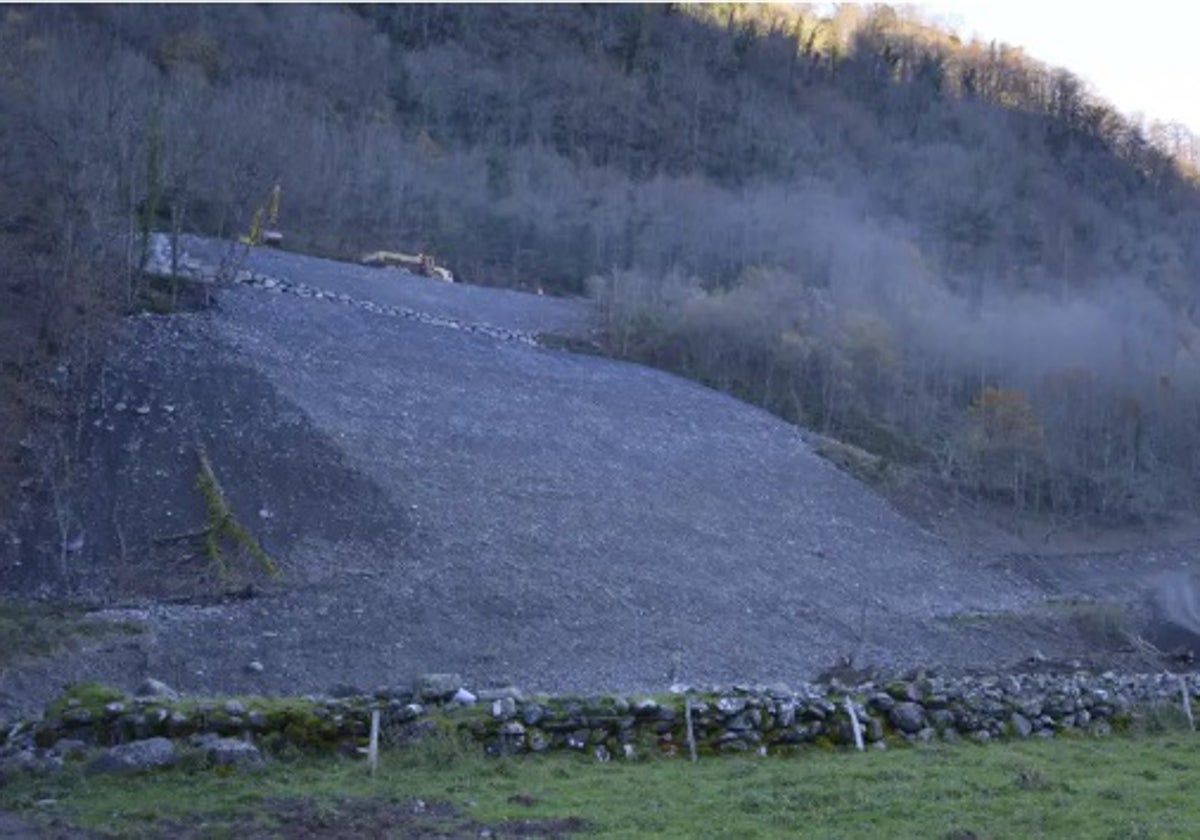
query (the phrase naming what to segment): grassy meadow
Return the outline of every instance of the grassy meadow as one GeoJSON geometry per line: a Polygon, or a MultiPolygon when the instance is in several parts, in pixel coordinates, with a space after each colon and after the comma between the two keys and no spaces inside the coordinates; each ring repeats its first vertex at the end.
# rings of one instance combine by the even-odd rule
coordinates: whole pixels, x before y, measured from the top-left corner
{"type": "Polygon", "coordinates": [[[209,768],[196,756],[171,770],[133,777],[88,776],[75,766],[56,778],[13,778],[0,789],[0,807],[59,832],[71,828],[116,837],[420,837],[757,838],[790,837],[849,838],[1188,838],[1200,836],[1200,802],[1194,788],[1200,773],[1200,739],[1185,731],[1131,737],[927,746],[867,753],[810,751],[793,757],[741,756],[703,759],[695,765],[679,758],[650,757],[601,763],[578,754],[488,758],[476,748],[437,738],[403,751],[386,751],[374,776],[361,760],[342,757],[278,759],[259,769],[209,768]]]}

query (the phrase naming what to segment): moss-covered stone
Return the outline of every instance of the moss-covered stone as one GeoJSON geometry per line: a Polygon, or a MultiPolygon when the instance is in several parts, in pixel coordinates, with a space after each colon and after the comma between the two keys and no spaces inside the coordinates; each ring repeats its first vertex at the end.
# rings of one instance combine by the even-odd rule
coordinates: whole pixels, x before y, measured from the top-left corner
{"type": "Polygon", "coordinates": [[[103,717],[109,704],[117,702],[128,702],[127,694],[113,687],[93,682],[70,684],[64,693],[49,704],[46,709],[46,718],[61,718],[66,711],[74,709],[85,709],[91,712],[94,717],[103,717]]]}

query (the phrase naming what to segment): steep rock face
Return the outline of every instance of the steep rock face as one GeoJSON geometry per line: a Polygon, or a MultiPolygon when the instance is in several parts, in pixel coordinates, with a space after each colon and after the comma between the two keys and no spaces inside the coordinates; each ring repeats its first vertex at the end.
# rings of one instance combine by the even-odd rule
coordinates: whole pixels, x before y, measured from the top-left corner
{"type": "Polygon", "coordinates": [[[312,690],[343,680],[372,685],[430,670],[459,671],[477,684],[513,680],[538,690],[649,689],[679,679],[723,682],[803,678],[847,655],[872,665],[979,664],[981,658],[1029,653],[988,638],[965,644],[940,620],[953,613],[1020,609],[1036,590],[1016,576],[959,557],[811,451],[798,430],[733,399],[656,370],[530,345],[537,332],[586,329],[587,310],[579,303],[431,282],[395,273],[272,252],[251,257],[260,282],[222,292],[217,307],[199,314],[133,318],[98,390],[86,428],[89,474],[77,506],[80,536],[67,569],[32,554],[8,578],[116,597],[196,594],[211,571],[200,547],[181,536],[206,524],[206,508],[195,488],[198,448],[206,451],[233,513],[284,568],[278,583],[256,577],[250,558],[233,559],[235,572],[260,586],[261,597],[220,603],[147,606],[139,615],[153,630],[142,643],[145,668],[185,690],[312,690]]]}

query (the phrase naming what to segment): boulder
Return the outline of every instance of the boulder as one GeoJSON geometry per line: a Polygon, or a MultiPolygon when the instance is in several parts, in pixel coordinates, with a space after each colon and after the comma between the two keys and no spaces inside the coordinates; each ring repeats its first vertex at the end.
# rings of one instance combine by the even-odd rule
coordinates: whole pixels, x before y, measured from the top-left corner
{"type": "Polygon", "coordinates": [[[1033,731],[1033,726],[1029,719],[1019,713],[1014,712],[1011,717],[1010,722],[1013,733],[1018,737],[1024,739],[1029,738],[1033,731]]]}
{"type": "Polygon", "coordinates": [[[209,743],[206,754],[210,763],[217,766],[236,766],[263,763],[263,757],[259,750],[253,743],[233,738],[219,738],[209,743]]]}
{"type": "Polygon", "coordinates": [[[156,737],[115,746],[108,749],[88,767],[88,773],[125,773],[136,772],[173,765],[178,758],[175,744],[167,738],[156,737]]]}
{"type": "Polygon", "coordinates": [[[88,745],[82,740],[68,738],[64,738],[57,741],[50,749],[51,754],[63,757],[69,757],[85,755],[88,750],[88,745]]]}
{"type": "Polygon", "coordinates": [[[504,721],[511,719],[516,715],[517,707],[515,700],[509,697],[496,699],[492,704],[492,715],[495,720],[504,721]]]}
{"type": "Polygon", "coordinates": [[[459,705],[466,706],[474,705],[477,700],[476,695],[464,688],[458,688],[452,698],[452,702],[459,705]]]}
{"type": "Polygon", "coordinates": [[[179,693],[163,682],[153,678],[148,678],[140,684],[135,693],[135,696],[146,698],[152,697],[161,699],[167,701],[175,701],[179,699],[179,693]]]}
{"type": "Polygon", "coordinates": [[[416,679],[414,689],[417,698],[424,702],[444,702],[452,699],[464,682],[458,674],[432,673],[421,675],[416,679]]]}
{"type": "Polygon", "coordinates": [[[889,712],[889,717],[894,727],[907,734],[914,734],[925,728],[925,713],[922,706],[914,702],[903,702],[895,705],[889,712]]]}

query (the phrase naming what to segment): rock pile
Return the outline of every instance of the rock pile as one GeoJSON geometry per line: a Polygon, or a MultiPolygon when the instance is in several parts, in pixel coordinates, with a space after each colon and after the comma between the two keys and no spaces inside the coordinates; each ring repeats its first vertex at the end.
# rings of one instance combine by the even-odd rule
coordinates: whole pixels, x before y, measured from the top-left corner
{"type": "Polygon", "coordinates": [[[479,323],[470,323],[426,313],[406,307],[381,304],[366,300],[358,300],[346,294],[327,292],[302,283],[259,274],[243,270],[236,274],[234,281],[239,284],[276,293],[351,305],[374,314],[410,320],[431,326],[481,335],[503,341],[512,341],[532,346],[539,346],[535,335],[523,331],[479,323]]]}

